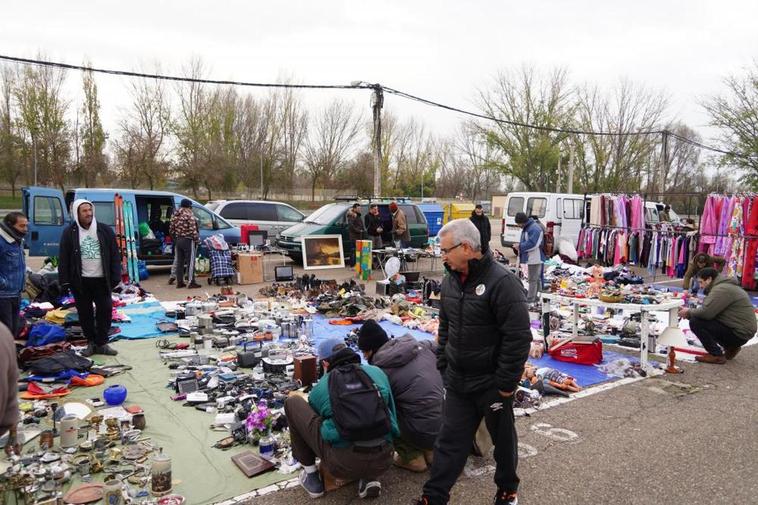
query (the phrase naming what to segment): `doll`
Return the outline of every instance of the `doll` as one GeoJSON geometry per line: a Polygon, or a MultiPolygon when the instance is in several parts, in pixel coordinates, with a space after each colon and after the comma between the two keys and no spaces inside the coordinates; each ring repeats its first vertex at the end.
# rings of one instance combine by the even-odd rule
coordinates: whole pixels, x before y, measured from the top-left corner
{"type": "Polygon", "coordinates": [[[553,368],[547,367],[538,368],[532,365],[526,364],[523,376],[524,381],[528,380],[530,384],[534,384],[541,379],[544,383],[563,391],[577,392],[582,390],[574,378],[563,373],[553,368]]]}

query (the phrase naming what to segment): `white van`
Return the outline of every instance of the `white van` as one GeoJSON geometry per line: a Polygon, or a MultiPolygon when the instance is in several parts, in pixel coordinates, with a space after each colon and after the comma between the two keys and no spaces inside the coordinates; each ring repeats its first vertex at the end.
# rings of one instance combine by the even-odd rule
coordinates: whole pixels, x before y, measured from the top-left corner
{"type": "Polygon", "coordinates": [[[520,242],[521,229],[515,222],[515,217],[518,212],[524,212],[528,216],[537,216],[541,222],[554,237],[554,243],[558,245],[558,239],[563,238],[576,245],[584,214],[584,195],[578,194],[535,192],[512,192],[507,195],[502,217],[501,245],[506,248],[520,242]]]}

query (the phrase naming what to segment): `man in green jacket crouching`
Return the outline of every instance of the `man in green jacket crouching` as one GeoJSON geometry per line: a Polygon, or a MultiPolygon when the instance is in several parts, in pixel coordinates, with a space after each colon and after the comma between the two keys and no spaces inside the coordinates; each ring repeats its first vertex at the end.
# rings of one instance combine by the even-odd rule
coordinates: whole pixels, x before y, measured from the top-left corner
{"type": "Polygon", "coordinates": [[[723,364],[737,355],[743,345],[755,335],[757,328],[755,309],[749,296],[737,283],[735,279],[721,276],[715,268],[704,268],[698,272],[697,277],[706,294],[702,307],[694,309],[684,308],[679,309],[679,317],[690,319],[690,329],[698,337],[708,354],[696,357],[696,361],[715,364],[723,364]]]}
{"type": "Polygon", "coordinates": [[[358,493],[361,498],[374,498],[381,494],[381,483],[377,480],[392,464],[393,451],[392,440],[399,435],[395,406],[388,378],[378,366],[362,365],[359,356],[339,339],[330,339],[319,344],[318,351],[325,373],[313,388],[307,400],[300,394],[291,394],[285,402],[284,409],[289,424],[293,456],[305,467],[299,477],[300,483],[312,499],[324,495],[324,486],[316,466],[316,457],[321,458],[321,463],[336,479],[359,480],[358,493]]]}

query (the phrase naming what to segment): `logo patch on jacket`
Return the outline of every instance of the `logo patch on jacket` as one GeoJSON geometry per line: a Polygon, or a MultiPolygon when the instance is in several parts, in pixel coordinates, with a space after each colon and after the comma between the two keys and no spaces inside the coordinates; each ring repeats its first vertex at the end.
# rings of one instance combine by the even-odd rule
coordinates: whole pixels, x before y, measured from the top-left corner
{"type": "Polygon", "coordinates": [[[483,284],[479,284],[475,289],[475,293],[479,296],[483,295],[485,293],[486,289],[485,285],[483,284]]]}

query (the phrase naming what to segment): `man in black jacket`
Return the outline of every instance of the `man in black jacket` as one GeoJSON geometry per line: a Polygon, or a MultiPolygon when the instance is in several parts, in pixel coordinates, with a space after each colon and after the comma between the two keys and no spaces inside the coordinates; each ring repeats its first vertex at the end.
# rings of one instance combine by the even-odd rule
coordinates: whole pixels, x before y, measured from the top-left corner
{"type": "Polygon", "coordinates": [[[84,335],[88,340],[88,346],[81,354],[86,357],[96,354],[117,355],[117,351],[107,344],[112,320],[112,306],[111,293],[113,288],[119,284],[121,272],[121,263],[114,233],[110,226],[97,222],[94,215],[94,207],[88,200],[78,199],[72,205],[73,223],[64,229],[61,237],[59,251],[59,283],[63,289],[70,288],[74,297],[81,327],[84,335]],[[96,310],[92,311],[94,302],[96,310]]]}
{"type": "Polygon", "coordinates": [[[442,428],[435,445],[430,478],[424,485],[422,498],[416,502],[423,505],[448,504],[450,490],[463,469],[479,424],[484,419],[495,446],[494,456],[497,466],[494,480],[498,487],[494,503],[498,505],[516,505],[519,480],[517,473],[517,437],[514,420],[512,397],[522,374],[532,340],[529,317],[522,287],[519,280],[503,266],[493,260],[491,253],[482,254],[478,229],[467,219],[457,219],[448,223],[439,232],[441,250],[448,273],[442,282],[437,367],[442,374],[446,389],[442,428]]]}
{"type": "Polygon", "coordinates": [[[372,239],[372,249],[380,249],[383,245],[382,235],[384,231],[378,205],[374,204],[371,204],[368,212],[365,218],[365,226],[367,234],[372,239]]]}
{"type": "Polygon", "coordinates": [[[491,227],[489,219],[484,213],[483,208],[481,204],[477,204],[472,212],[470,219],[479,231],[481,240],[481,251],[484,255],[489,249],[489,245],[491,238],[491,227]]]}
{"type": "Polygon", "coordinates": [[[358,333],[358,346],[369,363],[382,369],[388,377],[395,401],[400,432],[400,438],[394,440],[396,454],[394,460],[396,466],[416,472],[424,472],[432,458],[432,449],[442,423],[442,406],[444,398],[444,390],[441,376],[436,369],[436,344],[430,340],[417,341],[412,335],[406,334],[398,338],[389,339],[383,328],[374,319],[368,319],[361,327],[358,333]]]}
{"type": "Polygon", "coordinates": [[[363,220],[361,219],[360,204],[354,203],[346,214],[346,219],[348,226],[348,240],[347,249],[348,253],[347,264],[349,266],[354,266],[356,250],[356,240],[363,240],[363,235],[365,231],[363,220]]]}

